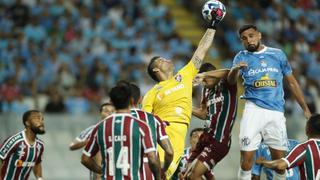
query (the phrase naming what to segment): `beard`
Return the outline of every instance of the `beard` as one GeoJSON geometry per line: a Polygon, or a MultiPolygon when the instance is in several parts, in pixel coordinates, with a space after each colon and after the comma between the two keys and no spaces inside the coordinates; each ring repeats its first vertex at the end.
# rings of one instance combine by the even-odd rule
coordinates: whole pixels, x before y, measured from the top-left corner
{"type": "Polygon", "coordinates": [[[257,42],[259,43],[255,45],[253,44],[249,44],[246,49],[250,52],[254,52],[259,48],[260,44],[260,42],[257,42]]]}
{"type": "Polygon", "coordinates": [[[39,135],[45,134],[45,130],[40,129],[41,126],[39,127],[32,126],[31,129],[34,134],[41,134],[39,135]]]}

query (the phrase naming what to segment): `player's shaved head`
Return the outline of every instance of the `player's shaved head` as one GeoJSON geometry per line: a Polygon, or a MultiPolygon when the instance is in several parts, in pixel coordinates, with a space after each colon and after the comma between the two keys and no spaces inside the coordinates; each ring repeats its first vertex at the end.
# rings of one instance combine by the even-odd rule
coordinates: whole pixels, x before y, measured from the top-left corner
{"type": "Polygon", "coordinates": [[[23,115],[23,118],[22,118],[24,126],[26,126],[26,121],[28,120],[32,113],[40,113],[40,111],[36,110],[30,110],[26,111],[23,115]]]}

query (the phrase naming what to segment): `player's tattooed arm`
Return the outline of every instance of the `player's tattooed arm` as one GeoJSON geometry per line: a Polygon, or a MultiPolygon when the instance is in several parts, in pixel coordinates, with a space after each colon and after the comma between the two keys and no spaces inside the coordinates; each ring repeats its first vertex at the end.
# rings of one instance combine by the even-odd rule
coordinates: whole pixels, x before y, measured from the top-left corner
{"type": "Polygon", "coordinates": [[[194,64],[197,69],[199,69],[207,52],[211,45],[213,41],[214,36],[216,31],[213,29],[207,29],[205,33],[200,41],[196,50],[191,60],[194,64]]]}
{"type": "Polygon", "coordinates": [[[156,153],[156,151],[154,151],[147,153],[149,167],[153,174],[156,180],[160,180],[160,162],[159,158],[156,153]]]}
{"type": "Polygon", "coordinates": [[[165,152],[164,163],[162,169],[164,171],[166,171],[169,167],[173,159],[174,152],[173,151],[172,146],[168,138],[166,139],[164,139],[159,142],[159,143],[161,147],[165,152]]]}

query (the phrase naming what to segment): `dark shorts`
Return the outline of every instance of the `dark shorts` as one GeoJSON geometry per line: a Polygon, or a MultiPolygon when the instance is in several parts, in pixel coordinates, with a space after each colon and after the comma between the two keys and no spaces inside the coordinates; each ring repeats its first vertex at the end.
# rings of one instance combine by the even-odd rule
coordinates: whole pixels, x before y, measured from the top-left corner
{"type": "Polygon", "coordinates": [[[210,133],[204,132],[201,136],[198,142],[195,150],[191,152],[190,158],[188,160],[190,164],[194,159],[196,159],[202,162],[207,167],[209,171],[220,161],[228,154],[230,148],[227,144],[221,143],[215,140],[210,133]]]}

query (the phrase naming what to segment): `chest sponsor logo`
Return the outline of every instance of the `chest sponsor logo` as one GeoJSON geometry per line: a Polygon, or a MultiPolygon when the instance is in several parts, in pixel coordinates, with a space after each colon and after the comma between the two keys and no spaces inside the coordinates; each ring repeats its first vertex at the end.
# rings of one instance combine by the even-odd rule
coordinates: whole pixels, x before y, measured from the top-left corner
{"type": "Polygon", "coordinates": [[[276,80],[272,79],[269,78],[268,74],[264,75],[266,76],[262,76],[259,80],[254,81],[253,87],[254,86],[255,88],[270,87],[277,87],[277,83],[276,80]]]}
{"type": "Polygon", "coordinates": [[[171,93],[175,92],[184,88],[184,84],[180,84],[176,86],[165,91],[164,94],[167,95],[171,94],[171,93]]]}
{"type": "Polygon", "coordinates": [[[218,96],[220,97],[216,97],[212,99],[210,99],[207,103],[208,106],[215,104],[219,102],[223,102],[224,101],[224,97],[222,96],[218,96]]]}
{"type": "Polygon", "coordinates": [[[263,68],[253,69],[249,69],[248,71],[248,75],[251,76],[255,76],[256,74],[265,73],[274,72],[272,73],[277,73],[281,72],[276,68],[270,67],[261,67],[263,68]]]}
{"type": "Polygon", "coordinates": [[[17,161],[16,159],[15,166],[18,167],[33,167],[35,164],[35,162],[25,162],[20,159],[18,159],[17,161]]]}

